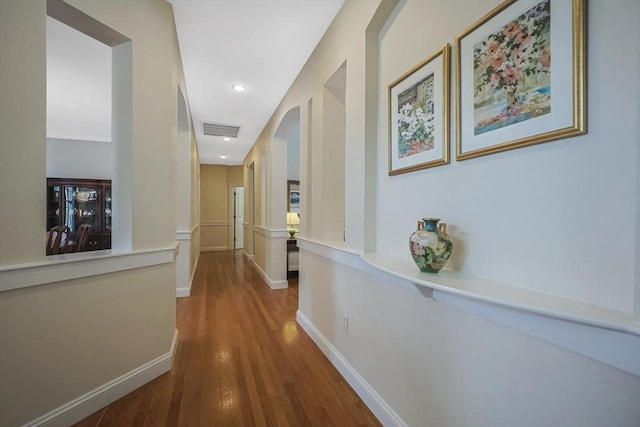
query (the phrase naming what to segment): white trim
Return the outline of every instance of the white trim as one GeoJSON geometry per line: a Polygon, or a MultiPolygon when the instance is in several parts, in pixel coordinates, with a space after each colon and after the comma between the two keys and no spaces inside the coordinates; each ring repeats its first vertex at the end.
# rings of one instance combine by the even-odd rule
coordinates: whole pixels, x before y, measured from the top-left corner
{"type": "Polygon", "coordinates": [[[289,236],[288,231],[285,229],[270,229],[259,226],[254,226],[254,232],[270,238],[288,238],[289,236]]]}
{"type": "Polygon", "coordinates": [[[265,271],[257,264],[252,257],[250,260],[255,269],[256,269],[265,282],[266,282],[270,289],[284,289],[288,288],[288,280],[275,280],[271,279],[265,271]]]}
{"type": "Polygon", "coordinates": [[[176,234],[176,240],[181,241],[187,241],[191,240],[191,235],[192,233],[188,231],[177,231],[176,234]]]}
{"type": "Polygon", "coordinates": [[[631,314],[533,290],[467,277],[452,271],[442,271],[437,274],[420,273],[411,260],[400,260],[378,254],[361,254],[356,251],[335,247],[298,236],[298,245],[302,254],[307,251],[390,282],[421,291],[425,296],[457,307],[572,351],[640,376],[640,327],[631,314]]]}
{"type": "Polygon", "coordinates": [[[296,313],[297,323],[301,326],[332,364],[335,367],[382,424],[387,427],[391,426],[404,427],[409,427],[402,419],[367,382],[355,369],[340,353],[332,344],[310,321],[299,309],[296,313]]]}
{"type": "Polygon", "coordinates": [[[209,247],[201,247],[200,252],[220,251],[232,250],[227,246],[211,246],[209,247]]]}
{"type": "MultiPolygon", "coordinates": [[[[200,224],[203,229],[206,228],[223,227],[227,228],[231,224],[227,221],[204,221],[200,224]]],[[[228,246],[208,246],[206,247],[201,247],[199,252],[222,251],[228,250],[232,249],[228,246]]],[[[204,229],[203,232],[204,234],[204,229]]]]}
{"type": "Polygon", "coordinates": [[[74,424],[152,380],[171,370],[178,342],[178,330],[176,329],[173,335],[171,346],[168,352],[133,370],[73,400],[24,425],[31,426],[62,427],[74,424]]]}
{"type": "MultiPolygon", "coordinates": [[[[196,233],[199,226],[197,223],[192,229],[192,231],[179,231],[176,233],[176,237],[179,243],[178,248],[184,243],[188,251],[189,257],[188,261],[178,256],[176,267],[178,273],[177,276],[183,271],[181,262],[187,261],[190,265],[191,261],[191,255],[192,245],[191,241],[192,237],[196,233]]],[[[191,272],[191,274],[188,286],[180,287],[176,287],[176,297],[179,298],[190,296],[190,290],[193,283],[196,267],[191,272]]],[[[196,261],[194,265],[197,267],[200,250],[196,251],[196,261]]],[[[177,277],[177,284],[183,284],[181,277],[177,277]]]]}
{"type": "Polygon", "coordinates": [[[243,254],[249,261],[253,262],[255,258],[255,255],[253,254],[249,254],[244,250],[243,249],[243,254]]]}
{"type": "Polygon", "coordinates": [[[192,288],[198,265],[199,259],[199,254],[196,258],[195,264],[195,268],[193,269],[188,287],[183,287],[177,288],[176,292],[176,296],[177,298],[188,297],[190,296],[190,289],[192,288]]]}
{"type": "Polygon", "coordinates": [[[176,240],[181,241],[186,241],[191,240],[192,235],[195,231],[197,227],[198,226],[194,227],[192,231],[182,231],[178,230],[176,233],[176,240]]]}
{"type": "Polygon", "coordinates": [[[126,252],[118,252],[114,250],[93,251],[70,254],[47,256],[45,260],[39,262],[0,266],[0,292],[57,282],[133,269],[174,262],[178,248],[178,241],[171,247],[141,250],[126,252]]]}

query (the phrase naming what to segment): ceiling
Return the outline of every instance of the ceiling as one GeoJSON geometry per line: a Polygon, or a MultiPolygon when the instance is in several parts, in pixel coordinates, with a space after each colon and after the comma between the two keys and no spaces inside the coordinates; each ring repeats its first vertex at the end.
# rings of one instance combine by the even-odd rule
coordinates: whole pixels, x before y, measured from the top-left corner
{"type": "MultiPolygon", "coordinates": [[[[173,6],[186,83],[186,88],[201,164],[242,164],[244,158],[345,0],[168,0],[173,6]],[[240,126],[237,137],[227,141],[220,137],[203,135],[203,121],[240,126]],[[246,92],[234,92],[231,86],[238,83],[246,85],[246,92]]],[[[47,17],[47,138],[92,141],[111,141],[111,48],[52,18],[47,17]]]]}
{"type": "Polygon", "coordinates": [[[173,7],[186,84],[187,95],[196,137],[201,164],[242,164],[244,158],[342,5],[345,0],[168,0],[173,7]],[[225,142],[221,136],[203,135],[203,121],[240,127],[237,137],[225,142]],[[246,91],[239,93],[231,89],[234,84],[245,85],[246,91]]]}

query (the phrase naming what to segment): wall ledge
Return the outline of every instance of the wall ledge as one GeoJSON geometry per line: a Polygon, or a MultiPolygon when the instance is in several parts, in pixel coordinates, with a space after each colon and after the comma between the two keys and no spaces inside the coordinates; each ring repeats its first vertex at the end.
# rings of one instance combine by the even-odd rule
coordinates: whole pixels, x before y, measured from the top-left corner
{"type": "Polygon", "coordinates": [[[176,240],[180,241],[187,240],[191,240],[192,235],[193,235],[199,226],[197,223],[195,226],[193,226],[192,230],[177,230],[176,233],[176,240]]]}
{"type": "Polygon", "coordinates": [[[495,282],[452,271],[444,271],[434,274],[420,272],[412,261],[374,253],[363,253],[348,249],[334,247],[329,244],[298,237],[298,245],[302,251],[308,251],[383,279],[407,287],[412,286],[426,296],[481,316],[634,374],[640,376],[640,322],[630,313],[517,286],[495,282]]]}
{"type": "Polygon", "coordinates": [[[123,252],[119,252],[115,250],[95,251],[49,256],[38,262],[0,266],[0,292],[86,277],[174,262],[178,248],[178,241],[173,246],[169,247],[123,252]]]}
{"type": "Polygon", "coordinates": [[[470,276],[459,272],[448,270],[443,270],[439,273],[428,273],[420,272],[411,260],[400,259],[374,253],[363,253],[362,258],[372,266],[409,281],[419,286],[424,286],[436,291],[465,297],[528,312],[578,323],[636,335],[640,335],[640,322],[635,320],[632,313],[592,304],[557,295],[470,276]]]}
{"type": "Polygon", "coordinates": [[[269,229],[264,227],[258,226],[254,226],[254,231],[257,233],[270,238],[288,238],[289,236],[288,231],[285,229],[269,229]]]}

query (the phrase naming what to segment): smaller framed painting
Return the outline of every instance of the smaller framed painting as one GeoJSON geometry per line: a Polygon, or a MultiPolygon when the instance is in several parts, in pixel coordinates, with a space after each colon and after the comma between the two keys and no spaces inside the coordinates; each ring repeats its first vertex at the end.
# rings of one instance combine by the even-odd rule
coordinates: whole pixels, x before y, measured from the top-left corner
{"type": "Polygon", "coordinates": [[[287,185],[287,193],[288,197],[287,204],[287,212],[291,212],[300,213],[300,186],[299,181],[288,180],[287,185]]]}
{"type": "Polygon", "coordinates": [[[388,172],[390,176],[449,163],[449,105],[450,46],[449,43],[389,85],[389,165],[388,172]]]}
{"type": "Polygon", "coordinates": [[[457,127],[456,160],[462,160],[586,133],[586,76],[585,53],[586,9],[585,0],[552,1],[548,0],[507,0],[488,13],[456,38],[456,86],[457,104],[456,117],[457,127]]]}

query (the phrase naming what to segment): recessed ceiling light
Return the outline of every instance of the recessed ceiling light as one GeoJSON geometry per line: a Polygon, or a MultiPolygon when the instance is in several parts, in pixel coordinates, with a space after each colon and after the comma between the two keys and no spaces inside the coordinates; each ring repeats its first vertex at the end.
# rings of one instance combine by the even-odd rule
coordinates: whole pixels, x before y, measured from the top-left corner
{"type": "Polygon", "coordinates": [[[242,92],[246,90],[246,87],[242,85],[238,84],[236,84],[232,86],[233,90],[237,91],[238,92],[242,92]]]}
{"type": "Polygon", "coordinates": [[[224,137],[223,140],[225,141],[229,141],[232,139],[229,137],[224,137]]]}
{"type": "Polygon", "coordinates": [[[224,155],[221,155],[220,157],[221,159],[225,159],[228,157],[224,155]]]}

